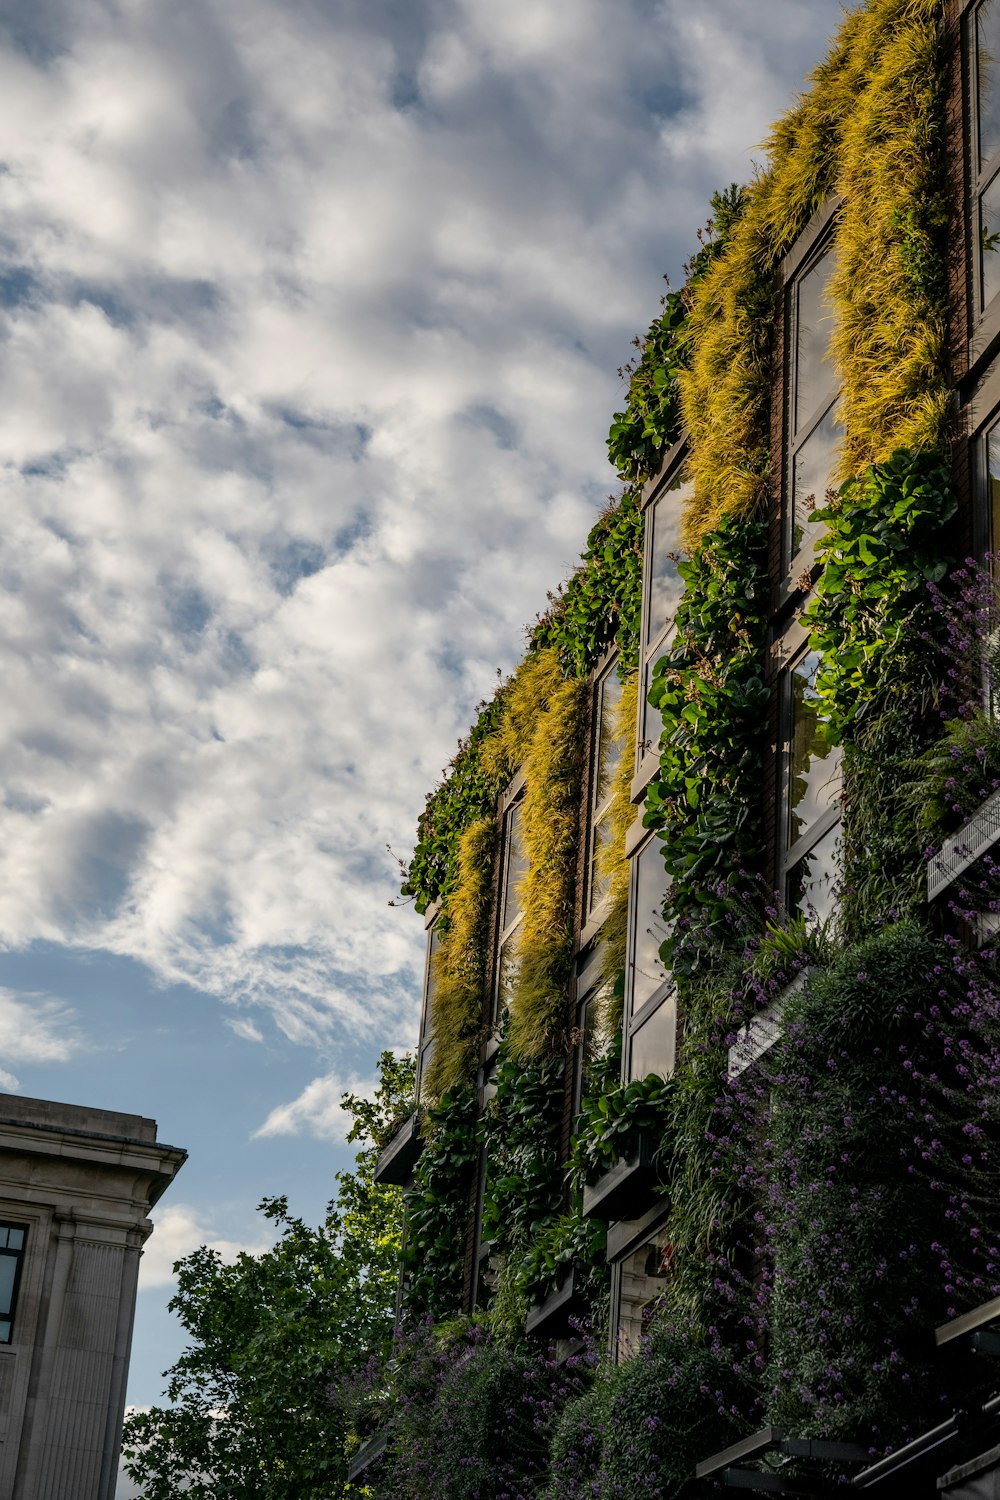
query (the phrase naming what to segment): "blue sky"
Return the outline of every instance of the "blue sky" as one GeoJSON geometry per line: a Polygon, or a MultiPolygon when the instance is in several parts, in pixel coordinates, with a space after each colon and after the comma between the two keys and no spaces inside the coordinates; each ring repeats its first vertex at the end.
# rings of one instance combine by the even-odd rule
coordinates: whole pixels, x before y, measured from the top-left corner
{"type": "Polygon", "coordinates": [[[712,189],[753,172],[753,149],[822,53],[842,10],[835,0],[232,0],[9,0],[0,10],[0,451],[4,489],[0,561],[0,635],[5,705],[0,727],[0,1087],[151,1114],[191,1158],[160,1209],[144,1267],[129,1399],[149,1405],[181,1340],[166,1312],[172,1259],[207,1239],[228,1251],[263,1240],[253,1207],[265,1192],[287,1191],[296,1210],[316,1218],[344,1161],[340,1091],[370,1078],[378,1050],[413,1040],[422,949],[421,923],[388,902],[424,795],[552,586],[567,574],[613,481],[603,445],[631,338],[654,315],[665,271],[678,280],[712,189]]]}

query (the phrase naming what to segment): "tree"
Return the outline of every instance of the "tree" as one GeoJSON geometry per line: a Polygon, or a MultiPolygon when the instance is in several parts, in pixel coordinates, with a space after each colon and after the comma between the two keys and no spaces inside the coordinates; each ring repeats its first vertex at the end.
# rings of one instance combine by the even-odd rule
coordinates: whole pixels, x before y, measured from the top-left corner
{"type": "Polygon", "coordinates": [[[177,1264],[178,1289],[171,1302],[193,1342],[167,1374],[167,1405],[131,1415],[125,1423],[125,1468],[149,1500],[325,1500],[348,1495],[345,1454],[352,1438],[344,1406],[331,1399],[331,1390],[386,1347],[391,1337],[402,1222],[402,1195],[398,1189],[375,1186],[372,1175],[379,1150],[412,1105],[413,1062],[383,1053],[379,1063],[380,1084],[374,1101],[346,1095],[342,1102],[355,1118],[348,1140],[370,1142],[356,1157],[355,1171],[337,1173],[338,1192],[317,1230],[290,1213],[286,1198],[264,1199],[259,1210],[281,1229],[277,1244],[259,1257],[243,1252],[230,1266],[205,1245],[177,1264]]]}

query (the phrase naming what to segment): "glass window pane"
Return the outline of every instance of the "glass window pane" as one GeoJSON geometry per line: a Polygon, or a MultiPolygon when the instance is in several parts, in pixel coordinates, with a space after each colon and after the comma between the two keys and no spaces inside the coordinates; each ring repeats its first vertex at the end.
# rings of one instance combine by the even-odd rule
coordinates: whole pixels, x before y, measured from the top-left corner
{"type": "Polygon", "coordinates": [[[792,870],[788,880],[787,902],[789,910],[802,913],[810,922],[821,923],[831,915],[835,906],[835,892],[838,873],[838,858],[841,826],[837,824],[824,835],[792,870]]]}
{"type": "Polygon", "coordinates": [[[598,1060],[605,1056],[613,1040],[611,1028],[608,1023],[613,984],[608,980],[588,992],[579,1009],[580,1044],[582,1049],[583,1093],[587,1092],[593,1067],[598,1060]]]}
{"type": "Polygon", "coordinates": [[[794,429],[796,433],[825,403],[837,387],[836,373],[829,357],[831,337],[835,326],[835,314],[830,295],[830,281],[836,265],[835,253],[832,246],[798,283],[796,289],[795,397],[794,429]]]}
{"type": "Polygon", "coordinates": [[[660,946],[671,933],[661,913],[667,890],[667,880],[659,841],[653,838],[637,857],[634,881],[635,903],[630,915],[632,926],[632,947],[630,971],[630,1014],[635,1015],[669,976],[659,957],[660,946]]]}
{"type": "Polygon", "coordinates": [[[672,487],[653,506],[650,518],[651,534],[648,575],[645,582],[646,602],[644,644],[646,648],[653,643],[674,615],[684,588],[677,569],[677,560],[680,550],[680,525],[681,513],[691,493],[691,485],[685,482],[672,487]]]}
{"type": "Polygon", "coordinates": [[[0,1255],[0,1316],[9,1317],[13,1312],[13,1296],[15,1276],[19,1257],[15,1255],[5,1253],[0,1255]]]}
{"type": "Polygon", "coordinates": [[[504,886],[500,928],[505,931],[517,917],[520,911],[519,883],[527,870],[527,859],[524,851],[521,821],[522,805],[519,801],[509,809],[505,822],[505,863],[504,886]]]}
{"type": "Polygon", "coordinates": [[[438,935],[439,923],[435,922],[428,933],[425,997],[421,1025],[421,1039],[432,1023],[434,997],[437,981],[437,966],[434,961],[440,945],[440,940],[438,935]]]}
{"type": "Polygon", "coordinates": [[[592,850],[589,877],[589,898],[588,909],[591,913],[607,894],[610,887],[610,877],[601,871],[601,865],[612,842],[614,831],[609,813],[605,812],[604,816],[594,826],[592,838],[592,850]]]}
{"type": "Polygon", "coordinates": [[[600,681],[598,693],[597,718],[596,768],[594,794],[594,807],[601,808],[609,797],[613,780],[621,758],[622,741],[615,733],[623,688],[615,668],[600,681]]]}
{"type": "Polygon", "coordinates": [[[654,648],[645,663],[639,706],[637,732],[637,749],[636,766],[640,765],[645,753],[658,747],[663,726],[661,713],[649,705],[648,699],[657,663],[670,651],[674,638],[674,631],[672,627],[654,648]]]}
{"type": "Polygon", "coordinates": [[[9,1228],[8,1233],[8,1246],[14,1250],[23,1248],[25,1231],[22,1229],[9,1228]]]}
{"type": "Polygon", "coordinates": [[[0,1226],[0,1248],[6,1248],[8,1243],[8,1235],[9,1231],[6,1226],[0,1226]]]}
{"type": "Polygon", "coordinates": [[[787,844],[792,846],[839,797],[841,786],[841,747],[828,747],[821,735],[815,681],[820,662],[819,654],[811,651],[790,672],[792,696],[787,844]]]}
{"type": "Polygon", "coordinates": [[[671,1251],[668,1226],[664,1226],[648,1241],[621,1263],[617,1317],[617,1349],[619,1359],[625,1359],[638,1352],[642,1338],[648,1331],[654,1319],[670,1273],[671,1251]]]}
{"type": "Polygon", "coordinates": [[[997,72],[1000,61],[1000,7],[995,0],[984,0],[977,14],[977,63],[979,130],[979,166],[981,170],[1000,147],[1000,77],[997,72]]]}
{"type": "Polygon", "coordinates": [[[996,175],[982,194],[980,202],[980,233],[982,288],[982,304],[983,310],[1000,291],[1000,175],[996,175]]]}
{"type": "Polygon", "coordinates": [[[4,1319],[0,1319],[0,1342],[7,1343],[11,1342],[11,1321],[4,1319]]]}
{"type": "Polygon", "coordinates": [[[519,965],[517,946],[517,934],[515,930],[501,947],[498,961],[495,1011],[494,1020],[498,1022],[511,1003],[519,965]]]}
{"type": "MultiPolygon", "coordinates": [[[[987,443],[988,477],[988,495],[987,499],[989,531],[989,550],[995,553],[1000,545],[1000,424],[989,431],[987,443]]],[[[998,566],[994,560],[994,572],[998,566]]]]}
{"type": "Polygon", "coordinates": [[[633,1033],[630,1044],[628,1076],[629,1081],[646,1078],[652,1073],[665,1078],[670,1076],[674,1069],[676,1041],[676,994],[669,994],[648,1019],[633,1033]]]}
{"type": "Polygon", "coordinates": [[[826,496],[833,483],[837,457],[843,431],[836,420],[837,404],[835,402],[795,454],[793,466],[793,524],[792,553],[793,557],[810,541],[813,512],[826,504],[826,496]]]}

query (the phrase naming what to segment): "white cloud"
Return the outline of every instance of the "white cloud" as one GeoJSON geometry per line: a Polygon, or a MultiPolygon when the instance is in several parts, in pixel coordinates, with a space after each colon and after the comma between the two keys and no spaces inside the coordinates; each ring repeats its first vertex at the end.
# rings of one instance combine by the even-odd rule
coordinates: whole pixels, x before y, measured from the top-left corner
{"type": "MultiPolygon", "coordinates": [[[[749,153],[839,18],[837,0],[706,0],[694,11],[679,1],[421,0],[318,9],[302,0],[193,0],[181,9],[85,0],[39,8],[22,0],[8,9],[25,44],[0,56],[0,454],[6,503],[0,549],[0,648],[5,686],[0,817],[0,942],[17,948],[37,939],[121,953],[243,1006],[264,1005],[292,1040],[325,1044],[344,1031],[373,1037],[412,1030],[422,945],[420,926],[389,907],[395,871],[384,845],[406,853],[420,804],[481,697],[520,651],[521,628],[572,564],[611,481],[602,441],[620,392],[612,372],[655,309],[661,270],[680,268],[713,187],[749,173],[749,153]]],[[[286,1111],[295,1128],[340,1129],[320,1080],[286,1111]]],[[[244,1015],[230,1024],[244,1037],[260,1029],[244,1015]]]]}
{"type": "Polygon", "coordinates": [[[263,1123],[254,1133],[254,1138],[308,1133],[319,1138],[334,1141],[345,1141],[353,1122],[352,1115],[340,1106],[344,1093],[352,1093],[360,1097],[372,1097],[378,1084],[374,1078],[361,1079],[355,1076],[343,1078],[332,1072],[310,1082],[295,1100],[272,1109],[263,1123]]]}
{"type": "Polygon", "coordinates": [[[190,1205],[173,1203],[153,1210],[154,1232],[146,1242],[140,1262],[139,1287],[143,1290],[171,1285],[175,1280],[173,1268],[175,1263],[203,1245],[216,1250],[225,1262],[230,1263],[243,1251],[253,1255],[260,1255],[274,1243],[273,1235],[246,1242],[237,1241],[216,1235],[199,1215],[199,1211],[190,1205]]]}
{"type": "Polygon", "coordinates": [[[248,1017],[239,1017],[237,1018],[226,1018],[225,1023],[236,1035],[243,1039],[256,1043],[262,1043],[264,1039],[264,1034],[256,1023],[248,1017]]]}
{"type": "MultiPolygon", "coordinates": [[[[38,993],[18,993],[6,988],[0,988],[0,1064],[64,1063],[70,1060],[85,1045],[71,1006],[57,999],[38,993]]],[[[0,1087],[13,1091],[20,1087],[17,1077],[4,1066],[0,1066],[0,1087]]]]}

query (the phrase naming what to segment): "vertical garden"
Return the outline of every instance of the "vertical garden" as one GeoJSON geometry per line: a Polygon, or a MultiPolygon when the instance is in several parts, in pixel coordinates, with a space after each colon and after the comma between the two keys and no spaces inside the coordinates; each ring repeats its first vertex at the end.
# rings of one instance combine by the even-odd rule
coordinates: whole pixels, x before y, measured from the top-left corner
{"type": "Polygon", "coordinates": [[[422,1079],[419,1124],[423,1145],[408,1198],[401,1323],[391,1355],[373,1376],[358,1432],[386,1431],[386,1450],[357,1483],[387,1498],[695,1496],[695,1462],[764,1423],[881,1452],[938,1418],[943,1398],[932,1358],[934,1326],[1000,1293],[997,1136],[1000,1006],[992,948],[971,939],[998,901],[989,860],[934,907],[927,902],[927,861],[1000,784],[1000,735],[983,700],[995,612],[989,573],[963,560],[963,497],[955,483],[948,249],[956,230],[946,171],[948,41],[943,0],[870,0],[847,15],[829,56],[768,142],[768,165],[748,187],[719,194],[682,288],[669,292],[627,372],[628,396],[607,441],[622,488],[592,531],[578,569],[529,632],[526,657],[481,713],[422,815],[404,889],[420,911],[438,910],[431,979],[433,1052],[422,1079]],[[842,752],[835,912],[822,921],[776,894],[774,817],[763,794],[782,750],[774,656],[783,475],[785,259],[824,214],[837,258],[831,285],[837,435],[836,473],[809,507],[818,538],[808,573],[795,581],[785,615],[817,661],[812,688],[821,742],[842,752]],[[585,1190],[628,1154],[639,1136],[654,1142],[655,1193],[668,1205],[657,1296],[630,1357],[610,1356],[606,1225],[582,1212],[585,1190]],[[663,962],[677,984],[678,1044],[672,1072],[621,1082],[622,998],[627,983],[630,843],[639,817],[663,850],[663,962]],[[685,439],[680,605],[648,693],[660,727],[656,769],[640,807],[632,802],[643,602],[644,491],[685,439]],[[583,1038],[573,998],[593,768],[593,673],[612,653],[620,686],[608,753],[607,828],[589,876],[604,892],[599,1013],[583,1038]],[[527,1331],[531,1313],[572,1274],[577,1321],[558,1348],[527,1331]],[[520,796],[516,929],[503,948],[503,808],[520,796]],[[735,1073],[728,1060],[742,1029],[781,998],[780,1035],[753,1065],[735,1073]],[[473,1256],[487,1245],[490,1270],[472,1309],[473,1256]]]}

